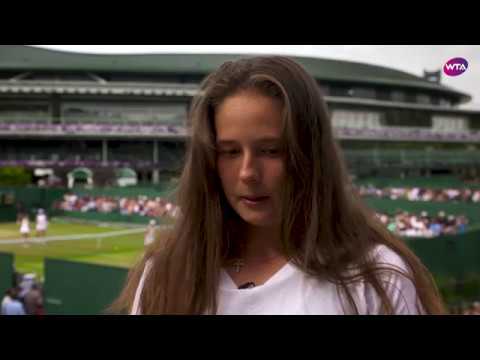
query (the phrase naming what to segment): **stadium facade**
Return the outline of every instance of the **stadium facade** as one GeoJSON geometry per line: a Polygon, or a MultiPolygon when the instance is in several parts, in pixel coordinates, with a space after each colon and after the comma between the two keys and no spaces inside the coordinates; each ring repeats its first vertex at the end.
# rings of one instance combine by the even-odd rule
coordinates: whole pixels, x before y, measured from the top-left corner
{"type": "MultiPolygon", "coordinates": [[[[49,50],[25,46],[5,45],[0,47],[0,166],[23,166],[39,176],[53,171],[67,183],[67,174],[92,173],[94,184],[103,185],[112,183],[116,170],[138,174],[140,182],[158,183],[163,173],[174,175],[181,167],[187,133],[184,126],[189,105],[203,78],[225,61],[247,56],[218,54],[167,54],[111,55],[85,54],[49,50]]],[[[327,100],[336,136],[343,149],[351,171],[358,176],[385,175],[429,175],[433,173],[480,174],[480,111],[464,110],[458,106],[471,100],[470,96],[441,84],[441,72],[427,72],[421,77],[388,68],[353,62],[293,56],[316,79],[327,100]]]]}

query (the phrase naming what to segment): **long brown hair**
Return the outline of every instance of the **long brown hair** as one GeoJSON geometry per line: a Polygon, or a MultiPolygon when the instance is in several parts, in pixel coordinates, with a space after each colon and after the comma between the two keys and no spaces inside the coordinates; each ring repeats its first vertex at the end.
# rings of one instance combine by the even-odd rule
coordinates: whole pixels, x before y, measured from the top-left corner
{"type": "Polygon", "coordinates": [[[393,306],[382,285],[381,274],[385,271],[401,271],[383,266],[370,256],[377,245],[386,245],[403,259],[410,271],[402,274],[411,280],[415,286],[419,301],[418,308],[429,314],[444,313],[444,308],[434,282],[429,272],[403,241],[392,234],[378,221],[374,215],[350,189],[349,179],[340,150],[334,138],[326,104],[316,82],[300,65],[286,57],[263,56],[242,59],[224,64],[202,82],[199,93],[193,100],[188,119],[188,127],[191,132],[188,142],[186,160],[178,189],[177,202],[181,211],[172,231],[167,240],[156,244],[130,272],[125,288],[111,309],[130,311],[136,290],[147,261],[152,264],[144,283],[140,304],[142,314],[190,314],[217,313],[217,292],[220,269],[238,248],[238,240],[234,236],[238,217],[226,200],[216,170],[215,132],[214,121],[215,111],[225,98],[243,90],[254,89],[265,95],[280,100],[283,105],[283,136],[288,176],[283,196],[281,235],[285,255],[305,273],[336,283],[338,289],[348,300],[351,312],[359,313],[350,285],[361,279],[371,285],[381,299],[383,313],[393,313],[393,306]],[[353,267],[356,271],[346,271],[353,267]]]}

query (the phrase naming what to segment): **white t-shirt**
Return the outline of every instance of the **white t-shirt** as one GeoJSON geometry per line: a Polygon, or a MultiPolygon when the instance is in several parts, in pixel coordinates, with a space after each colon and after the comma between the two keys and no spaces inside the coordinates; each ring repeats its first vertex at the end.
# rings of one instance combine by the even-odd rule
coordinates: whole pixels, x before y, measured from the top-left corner
{"type": "MultiPolygon", "coordinates": [[[[349,310],[349,302],[337,292],[337,288],[333,283],[326,281],[320,281],[316,278],[308,276],[291,263],[288,263],[263,284],[252,288],[238,289],[236,285],[226,271],[222,270],[218,292],[218,309],[217,314],[222,315],[341,315],[346,314],[342,304],[349,310]]],[[[389,272],[380,276],[387,294],[391,300],[395,314],[418,314],[416,305],[417,299],[416,291],[412,282],[405,277],[393,271],[389,272]]],[[[351,291],[360,314],[380,314],[381,300],[371,286],[361,281],[352,285],[351,291]]],[[[386,266],[394,267],[407,272],[405,262],[395,253],[384,245],[375,248],[375,259],[386,266]]],[[[139,307],[139,302],[145,276],[152,264],[148,263],[137,289],[131,314],[141,314],[139,307]]]]}

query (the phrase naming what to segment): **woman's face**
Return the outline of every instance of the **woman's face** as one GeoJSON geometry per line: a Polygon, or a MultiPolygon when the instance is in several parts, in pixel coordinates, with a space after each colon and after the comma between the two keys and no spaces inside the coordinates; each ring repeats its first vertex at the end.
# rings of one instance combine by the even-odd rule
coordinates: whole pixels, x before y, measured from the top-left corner
{"type": "Polygon", "coordinates": [[[285,177],[285,169],[284,156],[281,144],[282,106],[280,102],[255,91],[251,90],[240,92],[227,98],[218,106],[215,117],[217,156],[217,170],[227,199],[230,205],[245,222],[254,226],[276,226],[280,225],[281,201],[281,192],[285,177]]]}

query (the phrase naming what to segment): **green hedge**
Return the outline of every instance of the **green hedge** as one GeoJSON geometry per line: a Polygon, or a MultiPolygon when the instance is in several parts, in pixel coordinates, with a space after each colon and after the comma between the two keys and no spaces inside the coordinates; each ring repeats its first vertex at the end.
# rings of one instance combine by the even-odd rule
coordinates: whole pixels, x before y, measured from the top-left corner
{"type": "Polygon", "coordinates": [[[445,236],[429,239],[418,238],[405,240],[414,253],[418,256],[433,275],[445,302],[451,307],[464,307],[464,304],[476,300],[480,300],[480,230],[476,230],[460,235],[445,236]]]}
{"type": "Polygon", "coordinates": [[[422,238],[413,238],[404,240],[430,270],[433,273],[439,276],[462,278],[474,274],[480,274],[480,230],[476,230],[459,235],[451,235],[428,239],[422,238]]]}
{"type": "Polygon", "coordinates": [[[0,295],[2,298],[6,290],[12,287],[13,283],[13,269],[14,255],[9,253],[0,253],[0,295]]]}
{"type": "Polygon", "coordinates": [[[91,315],[104,314],[106,309],[115,299],[120,293],[125,281],[128,271],[126,268],[107,266],[55,259],[46,258],[45,261],[45,273],[44,300],[46,313],[50,315],[91,315]]]}
{"type": "Polygon", "coordinates": [[[6,206],[0,205],[0,222],[12,222],[16,221],[16,210],[14,206],[6,206]]]}
{"type": "Polygon", "coordinates": [[[16,166],[17,167],[9,167],[8,166],[0,168],[0,186],[24,186],[31,183],[32,177],[31,173],[24,168],[16,166]]]}
{"type": "Polygon", "coordinates": [[[29,212],[30,216],[34,217],[36,208],[41,208],[46,209],[49,214],[51,214],[52,206],[55,201],[62,199],[66,189],[51,189],[32,187],[11,187],[0,187],[0,194],[7,195],[13,199],[13,204],[7,206],[0,211],[8,215],[0,215],[0,221],[5,220],[11,221],[12,216],[12,212],[16,214],[14,218],[16,218],[17,206],[21,205],[25,211],[29,212]]]}
{"type": "Polygon", "coordinates": [[[461,278],[434,276],[437,285],[444,301],[449,308],[465,309],[468,305],[474,301],[480,301],[480,274],[469,274],[468,276],[461,278]]]}

